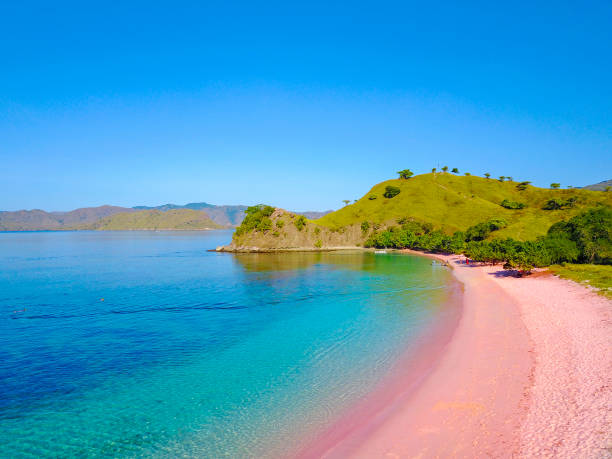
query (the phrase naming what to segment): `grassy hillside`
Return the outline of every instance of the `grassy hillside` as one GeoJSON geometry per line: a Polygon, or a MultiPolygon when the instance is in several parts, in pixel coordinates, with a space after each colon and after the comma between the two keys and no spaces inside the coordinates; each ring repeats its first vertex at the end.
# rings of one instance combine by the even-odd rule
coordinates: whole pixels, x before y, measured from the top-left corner
{"type": "Polygon", "coordinates": [[[207,214],[201,211],[186,209],[167,210],[166,211],[154,210],[144,210],[140,211],[116,214],[84,227],[80,227],[77,229],[110,230],[194,230],[217,229],[223,228],[223,226],[217,224],[210,219],[207,214]]]}
{"type": "Polygon", "coordinates": [[[429,223],[449,234],[459,230],[464,231],[472,225],[494,218],[503,218],[509,223],[507,227],[494,233],[496,237],[512,237],[519,240],[528,240],[544,234],[553,223],[573,216],[588,208],[601,204],[612,205],[612,193],[579,189],[555,190],[527,186],[522,192],[517,187],[518,183],[474,176],[458,176],[448,173],[418,175],[409,179],[389,180],[376,185],[357,202],[318,219],[314,223],[333,229],[359,224],[365,221],[380,224],[391,223],[400,218],[408,217],[425,223],[429,223]],[[546,203],[552,199],[564,200],[576,198],[574,205],[560,210],[542,210],[546,203]],[[525,204],[524,209],[514,210],[505,208],[500,205],[503,200],[525,204]],[[387,186],[398,187],[401,193],[390,199],[383,197],[387,186]]]}

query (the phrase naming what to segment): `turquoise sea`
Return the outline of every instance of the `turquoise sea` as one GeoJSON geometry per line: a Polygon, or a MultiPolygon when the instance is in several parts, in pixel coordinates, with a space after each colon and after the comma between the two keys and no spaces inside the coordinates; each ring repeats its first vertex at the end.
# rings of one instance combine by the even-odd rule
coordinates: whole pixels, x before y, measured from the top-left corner
{"type": "Polygon", "coordinates": [[[264,457],[290,454],[322,431],[387,377],[400,357],[424,344],[436,324],[458,318],[457,286],[448,270],[423,257],[355,252],[260,254],[233,255],[206,251],[229,242],[231,231],[191,232],[130,232],[44,232],[0,233],[0,457],[264,457]]]}

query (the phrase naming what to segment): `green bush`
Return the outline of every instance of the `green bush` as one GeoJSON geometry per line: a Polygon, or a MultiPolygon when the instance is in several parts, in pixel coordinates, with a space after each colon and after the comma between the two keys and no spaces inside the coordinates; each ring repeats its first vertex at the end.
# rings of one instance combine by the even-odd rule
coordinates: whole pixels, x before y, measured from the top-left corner
{"type": "Polygon", "coordinates": [[[281,227],[282,229],[284,225],[284,221],[280,219],[276,221],[276,227],[280,229],[281,227]]]}
{"type": "Polygon", "coordinates": [[[370,227],[370,225],[368,221],[365,221],[361,223],[361,229],[363,233],[367,233],[370,227]]]}
{"type": "Polygon", "coordinates": [[[305,226],[306,226],[307,222],[306,218],[303,216],[299,216],[295,221],[294,223],[298,230],[301,231],[302,231],[305,226]]]}
{"type": "Polygon", "coordinates": [[[520,202],[511,201],[507,199],[504,199],[501,203],[500,205],[505,208],[510,209],[516,210],[517,209],[521,209],[525,208],[525,204],[520,202]]]}
{"type": "Polygon", "coordinates": [[[399,188],[392,186],[386,186],[385,191],[383,195],[384,197],[389,199],[394,197],[398,195],[401,191],[399,188]]]}
{"type": "Polygon", "coordinates": [[[319,239],[315,242],[314,246],[317,248],[321,248],[322,247],[322,243],[321,239],[319,239]]]}
{"type": "Polygon", "coordinates": [[[377,199],[377,195],[373,194],[370,194],[368,197],[369,200],[373,200],[377,199]]]}
{"type": "Polygon", "coordinates": [[[320,230],[321,231],[319,227],[315,227],[314,232],[315,236],[316,235],[320,234],[320,230]]]}

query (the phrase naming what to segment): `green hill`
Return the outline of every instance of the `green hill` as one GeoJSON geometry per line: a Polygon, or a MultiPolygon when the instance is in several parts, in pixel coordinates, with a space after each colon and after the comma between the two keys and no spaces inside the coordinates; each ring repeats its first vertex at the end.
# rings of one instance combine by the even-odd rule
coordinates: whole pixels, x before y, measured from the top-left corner
{"type": "Polygon", "coordinates": [[[588,208],[601,204],[612,205],[612,193],[579,189],[556,190],[539,188],[528,185],[522,192],[517,182],[501,181],[475,176],[458,176],[448,173],[429,173],[406,179],[389,180],[376,185],[357,202],[318,219],[314,223],[333,229],[359,224],[365,221],[378,224],[394,224],[397,219],[408,218],[431,224],[449,234],[459,230],[464,231],[469,227],[486,220],[502,218],[508,222],[508,227],[494,233],[496,237],[512,237],[519,240],[528,240],[544,234],[553,223],[573,216],[588,208]],[[556,200],[562,204],[572,198],[576,201],[557,210],[543,210],[549,200],[556,200]],[[400,189],[400,193],[391,198],[384,198],[385,189],[390,186],[400,189]],[[508,209],[501,206],[503,200],[524,205],[523,209],[508,209]]]}
{"type": "Polygon", "coordinates": [[[219,229],[224,227],[211,220],[205,212],[188,209],[177,209],[168,211],[154,210],[146,210],[131,212],[119,213],[100,220],[90,225],[82,226],[76,229],[107,230],[198,230],[219,229]]]}

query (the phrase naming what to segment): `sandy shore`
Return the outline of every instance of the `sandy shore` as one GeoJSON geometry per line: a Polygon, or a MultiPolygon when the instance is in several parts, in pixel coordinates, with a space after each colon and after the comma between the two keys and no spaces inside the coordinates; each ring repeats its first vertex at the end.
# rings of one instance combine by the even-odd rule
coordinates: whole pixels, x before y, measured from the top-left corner
{"type": "Polygon", "coordinates": [[[585,458],[610,457],[612,451],[612,303],[577,284],[548,275],[519,278],[510,277],[499,267],[465,265],[464,256],[435,256],[453,266],[455,275],[465,288],[464,313],[452,339],[441,357],[419,386],[395,397],[386,408],[350,432],[334,437],[324,436],[322,442],[301,456],[334,458],[477,457],[550,457],[585,458]]]}

